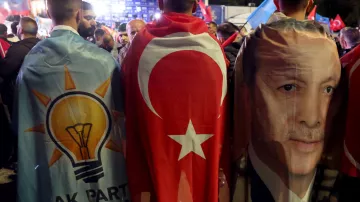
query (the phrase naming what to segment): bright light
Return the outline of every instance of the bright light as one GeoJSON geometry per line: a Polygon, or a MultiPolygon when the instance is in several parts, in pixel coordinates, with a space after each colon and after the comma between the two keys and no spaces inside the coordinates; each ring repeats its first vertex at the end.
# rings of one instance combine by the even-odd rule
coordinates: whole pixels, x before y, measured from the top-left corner
{"type": "Polygon", "coordinates": [[[9,11],[10,11],[10,7],[7,1],[6,0],[3,4],[5,9],[9,11]]]}
{"type": "Polygon", "coordinates": [[[161,15],[160,13],[155,13],[154,17],[155,17],[156,20],[160,19],[161,15]]]}
{"type": "Polygon", "coordinates": [[[115,4],[112,6],[112,10],[116,12],[123,12],[126,8],[125,4],[115,4]]]}
{"type": "Polygon", "coordinates": [[[106,5],[102,2],[101,3],[97,2],[93,2],[93,5],[94,11],[97,16],[101,16],[106,14],[107,12],[108,14],[108,9],[106,5]]]}

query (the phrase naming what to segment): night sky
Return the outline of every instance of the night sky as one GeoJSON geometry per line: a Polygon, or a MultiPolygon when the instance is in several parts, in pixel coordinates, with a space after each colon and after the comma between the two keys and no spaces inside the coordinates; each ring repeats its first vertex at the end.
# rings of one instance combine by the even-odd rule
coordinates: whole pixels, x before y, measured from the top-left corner
{"type": "MultiPolygon", "coordinates": [[[[347,25],[348,26],[358,26],[360,23],[360,0],[315,0],[315,4],[318,5],[318,9],[317,13],[326,17],[335,18],[337,14],[339,14],[347,25]]],[[[254,3],[258,5],[264,0],[209,0],[209,4],[233,5],[248,5],[248,3],[254,3]]]]}

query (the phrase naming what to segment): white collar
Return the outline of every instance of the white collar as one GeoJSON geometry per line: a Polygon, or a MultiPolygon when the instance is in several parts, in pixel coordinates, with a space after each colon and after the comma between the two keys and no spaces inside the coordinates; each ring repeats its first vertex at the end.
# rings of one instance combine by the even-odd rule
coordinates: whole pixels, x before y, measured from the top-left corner
{"type": "Polygon", "coordinates": [[[307,190],[306,194],[302,199],[300,198],[293,192],[287,187],[277,174],[273,171],[264,163],[257,156],[251,143],[249,145],[249,157],[254,168],[256,172],[264,183],[271,193],[274,199],[274,201],[287,201],[283,199],[287,195],[285,191],[287,190],[288,192],[289,198],[287,202],[309,202],[310,200],[310,196],[311,192],[314,182],[315,178],[315,174],[307,190]]]}
{"type": "Polygon", "coordinates": [[[58,25],[54,27],[53,27],[52,31],[59,30],[66,30],[71,31],[76,34],[79,35],[79,33],[73,28],[69,26],[65,25],[58,25]]]}

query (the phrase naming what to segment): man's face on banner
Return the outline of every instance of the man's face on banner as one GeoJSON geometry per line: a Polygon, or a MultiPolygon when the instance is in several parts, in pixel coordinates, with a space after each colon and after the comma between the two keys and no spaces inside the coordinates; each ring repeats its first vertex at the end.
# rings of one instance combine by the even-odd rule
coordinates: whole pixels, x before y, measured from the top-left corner
{"type": "Polygon", "coordinates": [[[283,59],[279,57],[261,57],[258,61],[252,90],[252,116],[255,118],[253,127],[254,131],[252,141],[257,153],[263,153],[259,156],[267,157],[264,163],[275,165],[269,165],[285,167],[291,174],[298,175],[307,175],[313,171],[321,157],[324,146],[326,118],[329,106],[334,90],[338,83],[340,78],[340,68],[338,63],[330,51],[323,47],[322,52],[316,54],[310,50],[302,51],[295,50],[283,59]]]}

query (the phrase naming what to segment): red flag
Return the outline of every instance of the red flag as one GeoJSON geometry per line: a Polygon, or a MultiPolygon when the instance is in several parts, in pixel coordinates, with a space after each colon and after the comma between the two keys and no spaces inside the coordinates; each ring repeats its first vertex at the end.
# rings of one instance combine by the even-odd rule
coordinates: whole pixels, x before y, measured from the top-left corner
{"type": "Polygon", "coordinates": [[[317,7],[316,4],[313,9],[308,16],[308,19],[311,20],[315,20],[317,7]]]}
{"type": "Polygon", "coordinates": [[[210,6],[206,7],[206,6],[202,0],[199,3],[200,8],[202,13],[204,17],[204,21],[207,22],[211,22],[213,20],[212,15],[212,11],[210,6]]]}
{"type": "MultiPolygon", "coordinates": [[[[205,22],[196,17],[175,13],[164,13],[157,23],[147,25],[145,29],[139,32],[133,42],[122,65],[122,78],[124,88],[126,123],[126,157],[130,191],[133,202],[173,202],[177,201],[190,202],[218,202],[218,179],[219,173],[220,155],[224,145],[226,109],[226,91],[227,85],[225,57],[219,44],[214,37],[209,34],[205,22]]],[[[228,152],[224,155],[230,156],[228,152]]]]}
{"type": "Polygon", "coordinates": [[[359,144],[360,140],[359,133],[359,125],[360,105],[359,107],[360,99],[360,91],[358,90],[360,86],[360,46],[358,46],[341,58],[341,62],[346,70],[349,81],[349,94],[347,116],[346,130],[346,134],[344,144],[344,157],[342,167],[342,171],[348,175],[354,177],[360,177],[360,149],[359,144]]]}
{"type": "Polygon", "coordinates": [[[339,14],[338,14],[334,20],[331,20],[330,25],[330,29],[333,31],[338,31],[346,27],[346,26],[339,14]]]}
{"type": "Polygon", "coordinates": [[[231,36],[224,42],[223,43],[221,46],[223,48],[224,48],[234,42],[234,41],[237,37],[239,33],[237,32],[235,33],[231,36]]]}

